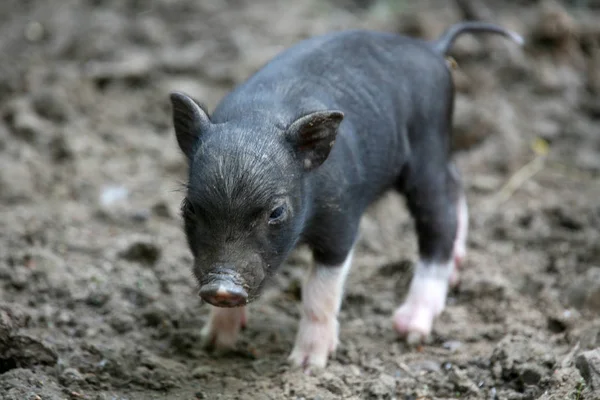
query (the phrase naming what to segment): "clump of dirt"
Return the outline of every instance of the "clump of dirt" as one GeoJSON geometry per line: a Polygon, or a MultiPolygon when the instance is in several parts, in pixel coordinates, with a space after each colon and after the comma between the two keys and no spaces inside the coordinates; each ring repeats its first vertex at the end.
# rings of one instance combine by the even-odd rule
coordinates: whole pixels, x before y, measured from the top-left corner
{"type": "Polygon", "coordinates": [[[450,2],[337,1],[175,1],[67,0],[58,5],[43,1],[10,1],[0,4],[0,219],[0,397],[7,400],[40,399],[396,399],[455,398],[486,399],[598,399],[597,350],[600,342],[600,137],[598,128],[600,81],[600,10],[590,1],[465,1],[450,2]],[[389,318],[405,295],[417,249],[410,220],[398,195],[389,194],[371,208],[362,223],[360,242],[341,313],[341,344],[326,370],[307,376],[284,363],[297,329],[299,285],[312,257],[299,248],[260,300],[250,308],[250,322],[234,352],[215,353],[202,349],[200,332],[209,312],[199,302],[178,211],[187,166],[172,133],[168,92],[183,90],[213,109],[223,95],[282,49],[303,38],[333,30],[362,27],[432,37],[464,17],[496,22],[523,34],[527,44],[522,48],[501,38],[464,36],[454,46],[456,97],[454,148],[465,179],[471,216],[468,256],[459,287],[451,292],[445,312],[437,319],[431,342],[413,349],[397,339],[389,318]]]}

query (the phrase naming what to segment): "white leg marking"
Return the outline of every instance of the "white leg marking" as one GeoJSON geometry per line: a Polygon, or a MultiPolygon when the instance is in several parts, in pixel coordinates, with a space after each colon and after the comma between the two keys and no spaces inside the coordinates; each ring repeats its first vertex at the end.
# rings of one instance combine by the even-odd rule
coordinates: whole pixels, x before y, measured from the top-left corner
{"type": "Polygon", "coordinates": [[[461,194],[457,207],[458,207],[457,218],[457,231],[453,249],[454,266],[453,271],[450,277],[450,285],[453,287],[457,285],[459,281],[458,269],[466,257],[466,246],[468,230],[468,207],[466,201],[465,195],[461,194]]]}
{"type": "Polygon", "coordinates": [[[458,223],[457,232],[454,244],[454,257],[461,261],[466,255],[466,245],[468,230],[468,207],[464,193],[460,198],[458,205],[458,223]]]}
{"type": "Polygon", "coordinates": [[[289,361],[296,366],[302,366],[307,370],[311,367],[322,368],[326,366],[329,354],[336,350],[338,344],[339,326],[337,318],[341,305],[345,282],[352,263],[353,250],[351,250],[343,264],[337,267],[317,265],[311,268],[308,278],[302,289],[302,315],[297,334],[294,348],[289,357],[289,361]]]}
{"type": "Polygon", "coordinates": [[[426,264],[421,261],[418,263],[407,295],[403,305],[398,308],[394,314],[393,319],[394,326],[398,333],[406,337],[409,343],[421,342],[430,335],[434,319],[442,312],[445,306],[450,276],[454,268],[454,259],[445,264],[426,264]]]}
{"type": "Polygon", "coordinates": [[[211,311],[208,322],[203,328],[201,332],[204,347],[213,346],[218,349],[233,348],[236,342],[239,332],[247,324],[247,318],[246,307],[227,308],[211,307],[211,311]]]}

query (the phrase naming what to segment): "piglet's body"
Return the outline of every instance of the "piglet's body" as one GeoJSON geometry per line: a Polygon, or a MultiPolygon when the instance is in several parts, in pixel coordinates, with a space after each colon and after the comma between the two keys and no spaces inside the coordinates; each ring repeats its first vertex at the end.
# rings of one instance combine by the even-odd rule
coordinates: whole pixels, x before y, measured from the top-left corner
{"type": "Polygon", "coordinates": [[[385,191],[392,188],[404,194],[416,226],[420,256],[407,298],[392,317],[395,329],[413,342],[429,335],[435,317],[443,310],[449,283],[456,279],[455,265],[464,258],[468,215],[459,175],[450,158],[450,149],[454,88],[444,54],[458,34],[469,31],[494,32],[521,41],[519,36],[489,24],[472,22],[453,26],[438,41],[429,42],[387,33],[364,31],[339,32],[306,40],[285,51],[225,97],[210,117],[195,101],[180,93],[172,94],[174,123],[179,145],[188,158],[190,166],[188,188],[183,208],[187,239],[194,258],[194,270],[203,300],[215,306],[204,332],[207,342],[220,346],[233,346],[240,328],[246,323],[245,305],[258,297],[263,286],[299,242],[307,243],[313,251],[315,264],[310,270],[302,292],[302,318],[290,361],[305,367],[323,367],[338,342],[338,317],[345,279],[350,267],[360,219],[366,208],[385,191]]]}

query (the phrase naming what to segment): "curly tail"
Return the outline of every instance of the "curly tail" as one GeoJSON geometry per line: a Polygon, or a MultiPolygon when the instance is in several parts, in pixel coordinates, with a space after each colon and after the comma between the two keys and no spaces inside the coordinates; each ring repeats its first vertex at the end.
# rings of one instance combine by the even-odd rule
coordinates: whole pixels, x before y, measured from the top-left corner
{"type": "Polygon", "coordinates": [[[456,24],[447,29],[440,37],[432,42],[432,45],[435,51],[443,55],[447,53],[457,37],[464,33],[489,33],[502,35],[510,39],[520,45],[524,45],[524,40],[522,36],[516,33],[490,23],[474,21],[469,21],[456,24]]]}

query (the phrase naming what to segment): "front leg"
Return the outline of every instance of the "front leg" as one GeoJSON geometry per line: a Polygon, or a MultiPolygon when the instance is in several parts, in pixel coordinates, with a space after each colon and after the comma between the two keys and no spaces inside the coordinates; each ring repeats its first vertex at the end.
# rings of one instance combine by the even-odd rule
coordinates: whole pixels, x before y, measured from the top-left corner
{"type": "Polygon", "coordinates": [[[201,332],[204,347],[213,347],[217,349],[226,349],[233,348],[237,340],[240,330],[246,326],[247,320],[247,314],[246,307],[226,308],[215,307],[211,306],[211,311],[208,322],[203,328],[201,332]]]}
{"type": "Polygon", "coordinates": [[[293,351],[289,357],[289,361],[293,364],[308,370],[312,367],[322,368],[326,366],[329,354],[336,350],[338,343],[339,328],[338,319],[338,314],[341,306],[344,284],[351,266],[353,251],[351,250],[342,264],[335,266],[322,265],[317,263],[311,269],[302,290],[302,302],[301,319],[293,351]]]}

